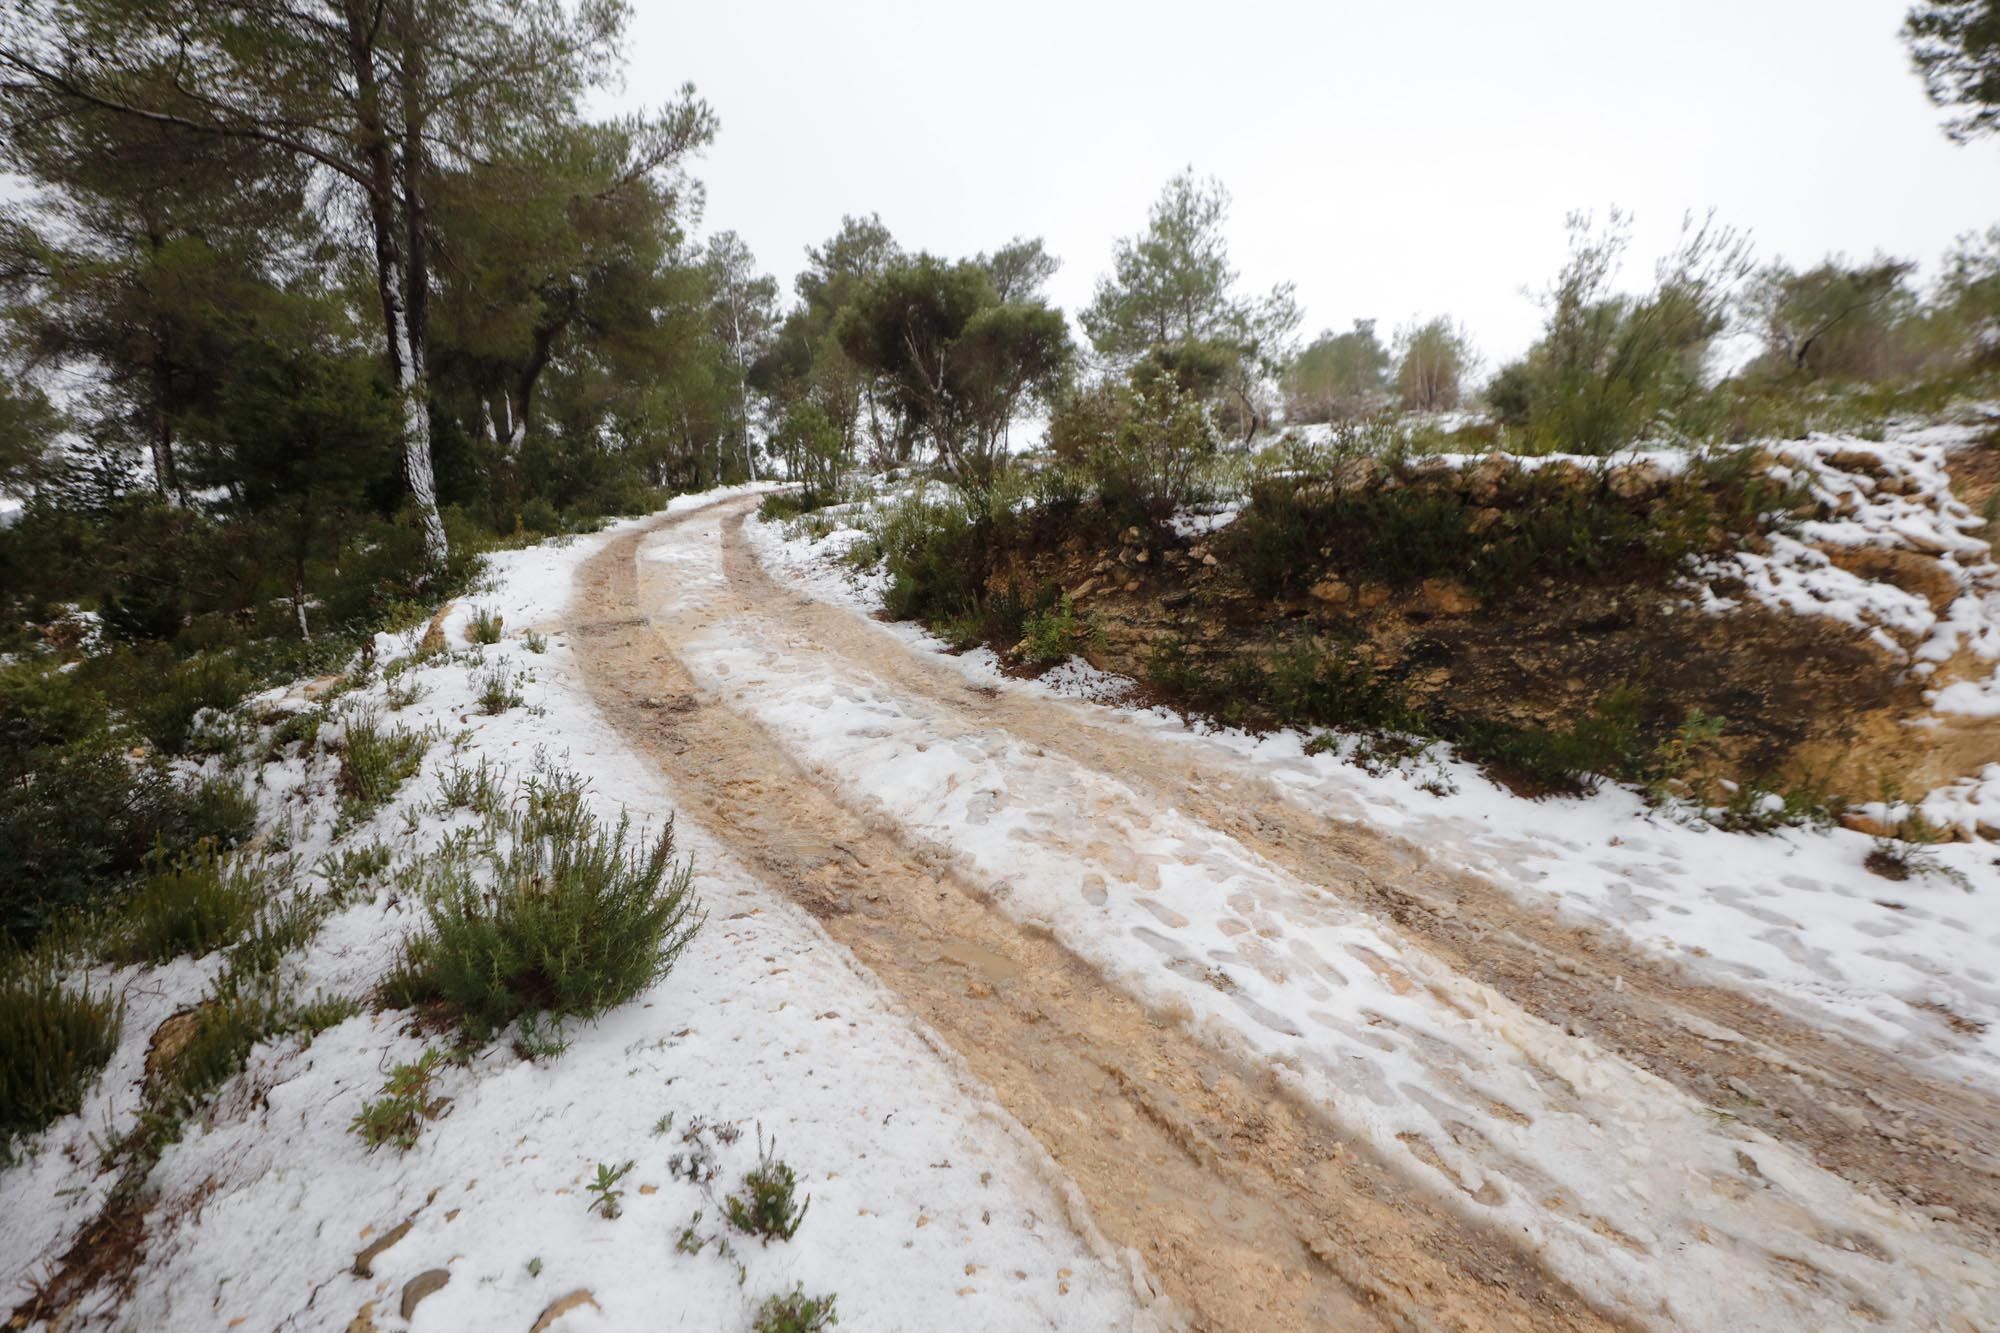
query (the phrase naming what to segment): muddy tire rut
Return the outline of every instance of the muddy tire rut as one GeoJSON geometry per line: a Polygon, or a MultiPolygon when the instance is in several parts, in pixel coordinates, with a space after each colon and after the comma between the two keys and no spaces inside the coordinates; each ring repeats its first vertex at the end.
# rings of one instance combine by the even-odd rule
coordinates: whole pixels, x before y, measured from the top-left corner
{"type": "Polygon", "coordinates": [[[1308,881],[1388,922],[1455,971],[1489,985],[1537,1017],[1612,1052],[1748,1125],[1807,1150],[1821,1166],[1872,1192],[1960,1224],[1974,1250],[2000,1253],[2000,1103],[1969,1089],[1937,1081],[1872,1045],[1825,1031],[1741,992],[1696,980],[1682,967],[1642,952],[1610,933],[1531,906],[1488,881],[1443,866],[1392,834],[1310,813],[1245,765],[1197,767],[1187,755],[1090,715],[1095,707],[975,688],[946,664],[917,657],[853,614],[776,585],[742,535],[747,505],[724,520],[724,570],[730,585],[754,604],[780,607],[787,627],[910,694],[922,694],[993,729],[1001,729],[1152,794],[1308,881]]]}
{"type": "Polygon", "coordinates": [[[1311,813],[1245,762],[1187,753],[1094,706],[981,687],[843,609],[802,596],[769,578],[743,533],[753,501],[736,499],[664,520],[615,540],[585,568],[570,625],[592,692],[613,722],[663,766],[685,810],[777,889],[806,907],[984,1082],[1073,1178],[1106,1236],[1139,1252],[1177,1307],[1202,1328],[1412,1327],[1576,1327],[1623,1323],[1559,1279],[1529,1247],[1450,1196],[1450,1171],[1421,1150],[1393,1162],[1309,1102],[1281,1089],[1267,1067],[1193,1035],[1171,1016],[1154,1013],[1045,931],[1012,920],[946,845],[914,837],[869,802],[798,761],[726,684],[704,691],[678,652],[707,628],[745,619],[779,623],[794,645],[934,707],[954,725],[1004,735],[1117,781],[1231,839],[1338,903],[1380,921],[1459,975],[1484,985],[1555,1029],[1587,1040],[1728,1118],[1794,1147],[1868,1196],[1931,1219],[1963,1252],[1991,1265],[2000,1249],[2000,1104],[1977,1090],[1931,1078],[1905,1060],[1638,950],[1615,933],[1577,925],[1378,830],[1311,813]],[[697,606],[650,615],[665,576],[639,572],[640,547],[663,527],[693,520],[721,527],[721,587],[697,606]]]}
{"type": "MultiPolygon", "coordinates": [[[[594,696],[610,720],[663,767],[681,808],[768,883],[805,907],[979,1077],[1068,1173],[1107,1238],[1138,1253],[1178,1310],[1200,1329],[1411,1328],[1591,1328],[1617,1325],[1505,1236],[1466,1218],[1248,1064],[1204,1045],[1113,986],[1049,935],[1013,923],[948,859],[846,801],[827,781],[792,760],[764,727],[699,688],[642,605],[635,559],[657,524],[617,538],[586,566],[568,626],[594,696]]],[[[663,522],[716,519],[712,507],[663,522]]],[[[770,598],[772,590],[751,584],[749,597],[770,598]]],[[[732,575],[749,555],[735,551],[732,575]]]]}

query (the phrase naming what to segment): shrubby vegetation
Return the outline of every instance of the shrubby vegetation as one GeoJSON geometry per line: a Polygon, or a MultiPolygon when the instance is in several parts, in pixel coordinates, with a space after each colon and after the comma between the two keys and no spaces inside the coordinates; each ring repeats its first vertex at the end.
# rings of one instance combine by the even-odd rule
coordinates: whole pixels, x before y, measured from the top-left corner
{"type": "Polygon", "coordinates": [[[552,772],[533,780],[515,809],[493,820],[503,845],[463,846],[428,867],[422,887],[428,930],[409,938],[400,968],[383,984],[383,997],[400,1006],[438,1004],[478,1040],[530,1015],[591,1018],[636,994],[669,971],[702,922],[688,863],[675,864],[672,824],[647,841],[637,842],[626,819],[606,828],[586,808],[580,779],[552,772]]]}

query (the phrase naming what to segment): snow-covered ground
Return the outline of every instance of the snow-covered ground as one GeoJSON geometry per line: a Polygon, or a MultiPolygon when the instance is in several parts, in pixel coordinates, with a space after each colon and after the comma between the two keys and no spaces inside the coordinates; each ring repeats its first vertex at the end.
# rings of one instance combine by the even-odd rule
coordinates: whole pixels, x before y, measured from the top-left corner
{"type": "MultiPolygon", "coordinates": [[[[691,856],[708,923],[666,979],[593,1024],[569,1024],[565,1053],[530,1064],[499,1043],[464,1067],[444,1066],[436,1086],[451,1104],[409,1153],[367,1148],[348,1126],[393,1067],[426,1049],[401,1013],[362,1013],[302,1046],[292,1038],[265,1044],[152,1172],[157,1203],[134,1293],[120,1310],[101,1292],[87,1322],[133,1328],[326,1327],[432,1328],[526,1327],[563,1296],[588,1291],[551,1328],[747,1329],[761,1298],[793,1289],[835,1294],[844,1328],[1125,1328],[1144,1325],[1137,1262],[1103,1242],[1070,1184],[1030,1136],[809,917],[763,887],[698,827],[678,822],[680,851],[691,856]],[[797,1171],[811,1207],[795,1239],[763,1245],[724,1226],[720,1202],[758,1161],[760,1139],[797,1171]],[[631,1160],[620,1218],[587,1212],[586,1180],[631,1160]],[[398,1311],[407,1283],[434,1268],[450,1276],[405,1322],[398,1311]],[[407,1220],[410,1228],[357,1276],[356,1254],[407,1220]],[[692,1222],[697,1236],[729,1240],[686,1254],[675,1244],[692,1222]],[[712,1164],[712,1182],[673,1164],[712,1164]]],[[[401,864],[474,817],[415,820],[452,766],[498,765],[520,780],[545,763],[584,775],[595,810],[658,826],[675,808],[671,787],[610,730],[584,692],[560,618],[579,565],[617,530],[569,543],[504,553],[489,562],[490,589],[455,608],[444,627],[454,654],[401,674],[423,697],[391,712],[382,678],[340,699],[342,714],[435,733],[420,775],[339,847],[388,841],[401,864]],[[525,704],[489,718],[474,705],[479,678],[499,664],[511,670],[525,704]],[[504,642],[471,649],[463,634],[474,605],[505,616],[504,642]],[[524,631],[546,629],[546,651],[531,652],[524,631]]],[[[162,1017],[199,999],[220,962],[214,957],[116,973],[128,1010],[119,1051],[83,1111],[42,1134],[27,1162],[0,1175],[0,1272],[24,1281],[42,1276],[103,1200],[94,1147],[133,1122],[147,1041],[162,1017]]],[[[385,882],[369,899],[337,913],[287,971],[301,992],[366,993],[419,922],[418,905],[385,882]]],[[[268,821],[287,821],[303,865],[333,847],[331,759],[268,766],[260,795],[268,821]]],[[[383,639],[381,661],[411,650],[410,638],[383,639]]]]}
{"type": "MultiPolygon", "coordinates": [[[[1770,1326],[1819,1317],[1844,1323],[1856,1301],[1903,1325],[2000,1318],[2000,1277],[1913,1219],[1581,1038],[1571,1038],[1232,840],[1123,782],[899,692],[853,662],[837,663],[775,619],[716,618],[682,645],[695,676],[766,722],[808,764],[907,829],[958,856],[1009,914],[1040,927],[1207,1040],[1265,1058],[1278,1077],[1367,1134],[1385,1155],[1441,1172],[1485,1216],[1531,1242],[1561,1276],[1616,1308],[1702,1327],[1770,1326]],[[1830,1285],[1807,1295],[1760,1248],[1803,1257],[1830,1285]],[[1740,1188],[1745,1161],[1778,1189],[1740,1188]]],[[[1297,733],[1258,737],[1192,725],[1167,712],[1112,708],[1090,718],[1181,748],[1204,781],[1242,772],[1269,780],[1307,809],[1397,833],[1440,857],[1624,930],[1638,942],[1904,1046],[1943,1074],[2000,1080],[2000,1038],[1962,1035],[1910,1004],[1931,999],[1977,1021],[2000,1017],[2000,925],[1979,909],[2000,884],[1981,852],[1944,849],[1975,882],[1975,897],[1942,880],[1889,887],[1860,869],[1868,841],[1849,834],[1745,838],[1675,825],[1616,790],[1585,800],[1525,803],[1442,757],[1457,793],[1436,798],[1402,775],[1373,777],[1328,755],[1308,756],[1297,733]]],[[[752,524],[751,543],[768,567],[796,588],[865,616],[879,604],[879,585],[831,567],[824,557],[855,536],[791,542],[779,526],[752,524]]],[[[719,536],[709,524],[688,524],[661,536],[653,558],[671,562],[694,599],[719,576],[719,536]]],[[[1056,684],[1008,679],[989,653],[944,658],[981,688],[1055,694],[1056,684]]],[[[1115,699],[1117,683],[1074,668],[1056,679],[1115,699]]],[[[943,647],[907,624],[878,630],[919,652],[943,647]]]]}
{"type": "MultiPolygon", "coordinates": [[[[1483,875],[1531,900],[1548,900],[1722,980],[1745,986],[1938,1064],[1942,1073],[2000,1083],[2000,921],[1989,908],[2000,887],[1995,845],[1979,840],[1935,847],[1938,867],[1958,874],[1971,891],[1943,873],[1892,884],[1863,869],[1873,840],[1856,832],[1789,829],[1758,836],[1720,832],[1648,806],[1636,793],[1610,785],[1587,797],[1524,801],[1438,747],[1411,769],[1372,774],[1332,753],[1307,754],[1308,734],[1285,730],[1260,735],[1188,720],[1167,709],[1117,706],[1132,684],[1074,662],[1031,682],[1011,677],[984,648],[960,655],[912,624],[882,624],[878,631],[938,658],[984,687],[1110,702],[1116,722],[1188,751],[1191,758],[1262,777],[1312,812],[1392,832],[1449,864],[1483,875]],[[1938,1017],[1941,1008],[1977,1030],[1960,1031],[1938,1017]]],[[[827,559],[861,535],[844,528],[817,542],[789,539],[778,525],[752,524],[751,539],[768,566],[811,595],[866,615],[880,606],[880,578],[855,573],[827,559]]],[[[1983,603],[1998,624],[2000,604],[1983,603]]]]}

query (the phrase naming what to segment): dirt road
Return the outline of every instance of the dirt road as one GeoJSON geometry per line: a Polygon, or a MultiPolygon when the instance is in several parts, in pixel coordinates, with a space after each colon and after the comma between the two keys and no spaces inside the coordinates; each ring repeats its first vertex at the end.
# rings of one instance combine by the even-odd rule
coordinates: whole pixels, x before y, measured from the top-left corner
{"type": "Polygon", "coordinates": [[[1733,991],[1700,984],[1616,938],[1572,925],[1369,829],[1309,816],[1244,764],[1205,766],[1082,705],[978,687],[852,614],[775,585],[742,538],[749,500],[694,511],[617,539],[587,566],[569,624],[600,706],[667,773],[686,812],[817,917],[980,1077],[1069,1173],[1107,1236],[1133,1249],[1191,1323],[1203,1328],[1703,1326],[1721,1321],[1978,1328],[2000,1320],[2000,1106],[1733,991]],[[1210,894],[1231,948],[1201,950],[1190,905],[1210,894]],[[821,727],[798,719],[852,714],[852,725],[821,727]]]}

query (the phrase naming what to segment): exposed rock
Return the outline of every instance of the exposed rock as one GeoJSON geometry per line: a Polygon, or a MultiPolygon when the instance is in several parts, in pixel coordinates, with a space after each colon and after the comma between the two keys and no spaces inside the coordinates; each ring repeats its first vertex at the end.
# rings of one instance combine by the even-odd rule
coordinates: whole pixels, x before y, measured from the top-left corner
{"type": "Polygon", "coordinates": [[[1611,493],[1621,499],[1639,501],[1650,499],[1665,489],[1670,479],[1664,469],[1658,464],[1649,460],[1642,460],[1611,467],[1605,479],[1611,493]]]}
{"type": "Polygon", "coordinates": [[[1363,492],[1379,487],[1384,475],[1384,470],[1380,461],[1372,455],[1361,455],[1344,461],[1334,472],[1331,480],[1333,487],[1341,493],[1352,494],[1363,492]]]}
{"type": "Polygon", "coordinates": [[[364,1278],[372,1277],[372,1261],[407,1235],[412,1226],[413,1218],[406,1218],[367,1246],[356,1255],[351,1271],[354,1275],[364,1278]]]}
{"type": "Polygon", "coordinates": [[[1839,822],[1843,827],[1872,837],[1893,837],[1897,831],[1896,826],[1865,814],[1857,810],[1850,809],[1839,814],[1839,822]]]}
{"type": "Polygon", "coordinates": [[[163,1070],[170,1068],[192,1038],[199,1025],[202,1006],[197,1005],[176,1012],[161,1022],[151,1037],[144,1063],[145,1076],[149,1082],[158,1078],[163,1070]]]}
{"type": "Polygon", "coordinates": [[[1482,535],[1499,523],[1504,516],[1503,510],[1491,507],[1484,507],[1473,510],[1467,518],[1466,529],[1469,534],[1475,536],[1482,535]]]}
{"type": "Polygon", "coordinates": [[[1599,477],[1591,470],[1569,459],[1559,458],[1546,463],[1540,468],[1539,473],[1564,489],[1580,494],[1588,493],[1596,489],[1599,477]]]}
{"type": "Polygon", "coordinates": [[[1359,586],[1357,594],[1358,605],[1363,609],[1376,609],[1388,603],[1391,589],[1386,585],[1379,583],[1365,583],[1359,586]]]}
{"type": "Polygon", "coordinates": [[[1309,591],[1313,598],[1330,604],[1343,605],[1352,600],[1353,591],[1348,584],[1336,578],[1327,578],[1313,585],[1309,591]]]}
{"type": "Polygon", "coordinates": [[[1905,549],[1877,547],[1822,547],[1832,564],[1859,577],[1890,584],[1925,600],[1935,612],[1941,612],[1959,597],[1963,590],[1949,568],[1940,561],[1905,549]]]}
{"type": "Polygon", "coordinates": [[[454,604],[448,601],[436,611],[429,622],[419,644],[419,654],[426,656],[442,652],[446,646],[443,625],[454,604]]]}
{"type": "Polygon", "coordinates": [[[1074,600],[1083,600],[1097,590],[1098,586],[1097,580],[1093,577],[1086,580],[1074,588],[1069,595],[1074,600]]]}
{"type": "Polygon", "coordinates": [[[1823,461],[1829,466],[1847,473],[1876,478],[1881,478],[1887,474],[1883,459],[1878,453],[1852,449],[1844,449],[1825,455],[1823,461]]]}
{"type": "Polygon", "coordinates": [[[1163,593],[1159,599],[1162,606],[1169,609],[1177,608],[1185,605],[1191,601],[1194,595],[1193,589],[1182,589],[1163,593]]]}
{"type": "Polygon", "coordinates": [[[1214,567],[1219,563],[1218,559],[1212,552],[1201,556],[1201,563],[1206,567],[1214,567]]]}
{"type": "Polygon", "coordinates": [[[373,1318],[374,1301],[370,1300],[363,1303],[355,1315],[346,1326],[345,1333],[378,1333],[378,1327],[373,1318]]]}
{"type": "Polygon", "coordinates": [[[602,1311],[589,1288],[579,1288],[551,1302],[542,1312],[531,1327],[530,1333],[543,1333],[565,1314],[584,1305],[602,1311]]]}
{"type": "Polygon", "coordinates": [[[400,1310],[401,1317],[406,1321],[410,1320],[419,1303],[448,1284],[451,1275],[444,1268],[434,1268],[422,1272],[405,1284],[401,1295],[400,1310]]]}
{"type": "Polygon", "coordinates": [[[1455,478],[1459,470],[1453,460],[1435,454],[1405,460],[1402,470],[1402,477],[1415,483],[1440,483],[1455,478]]]}
{"type": "Polygon", "coordinates": [[[1498,496],[1503,485],[1516,466],[1513,461],[1502,453],[1492,452],[1462,471],[1460,477],[1464,492],[1475,504],[1488,505],[1498,496]]]}
{"type": "Polygon", "coordinates": [[[1452,580],[1434,578],[1423,581],[1420,591],[1421,600],[1428,609],[1445,614],[1463,614],[1478,610],[1481,604],[1464,586],[1452,580]]]}

